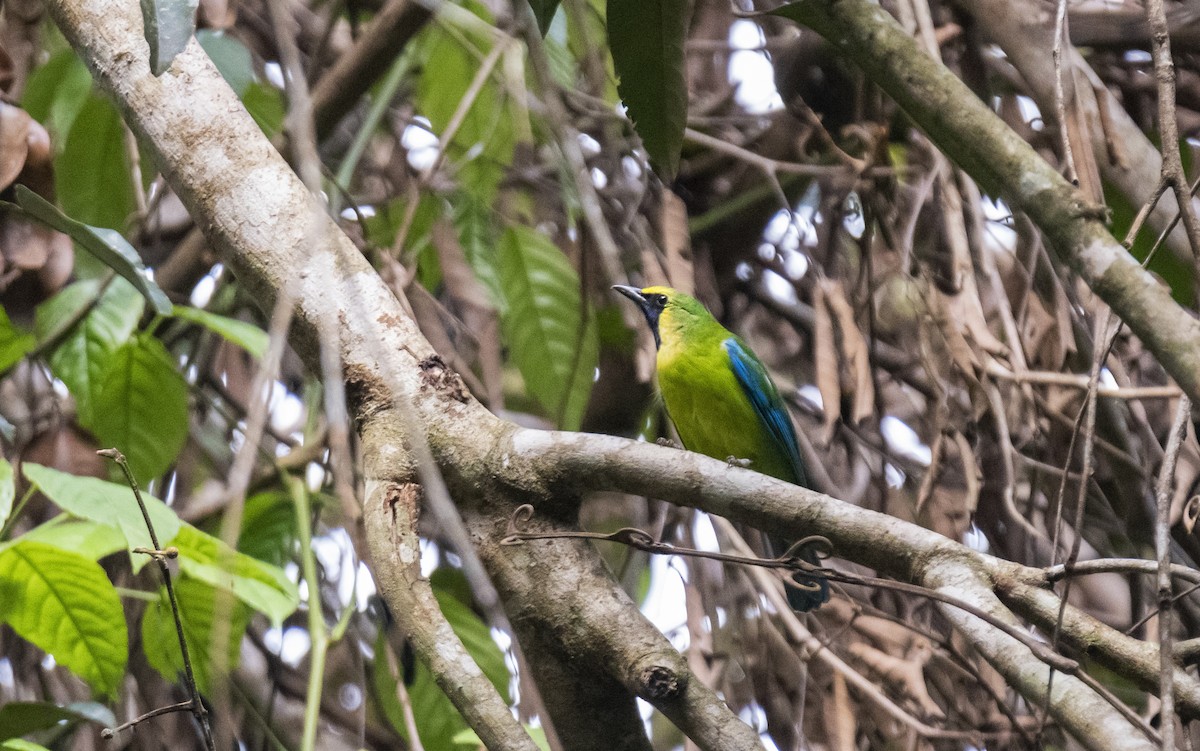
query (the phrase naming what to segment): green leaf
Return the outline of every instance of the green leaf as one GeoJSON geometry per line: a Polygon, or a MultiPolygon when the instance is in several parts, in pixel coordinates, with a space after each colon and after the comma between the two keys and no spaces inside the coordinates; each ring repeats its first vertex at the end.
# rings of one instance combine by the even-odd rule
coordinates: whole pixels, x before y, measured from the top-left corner
{"type": "MultiPolygon", "coordinates": [[[[512,103],[496,80],[495,70],[479,89],[459,127],[446,146],[446,154],[458,168],[460,185],[484,201],[491,201],[505,170],[512,162],[519,120],[526,120],[527,116],[512,103]]],[[[479,55],[486,55],[495,41],[480,34],[452,34],[439,24],[432,24],[425,33],[426,63],[418,84],[417,109],[429,119],[434,132],[443,137],[460,103],[464,100],[479,69],[479,55]],[[471,43],[476,49],[467,49],[463,43],[471,43]]],[[[492,20],[487,10],[479,3],[469,2],[466,7],[488,22],[492,20]]]]}
{"type": "MultiPolygon", "coordinates": [[[[114,726],[116,722],[112,712],[102,705],[94,702],[82,702],[60,705],[44,702],[28,702],[12,701],[0,707],[0,739],[17,739],[21,736],[41,730],[52,728],[62,723],[95,722],[107,726],[114,726]]],[[[25,747],[0,745],[0,749],[25,747]]],[[[35,744],[26,747],[41,748],[35,744]]]]}
{"type": "Polygon", "coordinates": [[[493,304],[502,311],[506,302],[498,271],[497,242],[495,227],[489,207],[466,194],[460,199],[456,201],[454,221],[465,256],[475,275],[489,292],[493,304]]]}
{"type": "Polygon", "coordinates": [[[251,54],[244,44],[236,38],[218,30],[202,29],[196,33],[197,40],[213,62],[222,76],[239,97],[244,97],[256,78],[251,54]]]}
{"type": "MultiPolygon", "coordinates": [[[[92,521],[120,531],[128,548],[139,546],[151,547],[150,537],[132,491],[128,486],[88,477],[80,477],[28,462],[21,465],[24,476],[53,502],[72,516],[92,521]]],[[[142,497],[160,542],[164,545],[178,534],[182,523],[176,514],[161,501],[142,491],[142,497]]],[[[139,554],[132,557],[135,572],[148,560],[147,556],[139,554]]]]}
{"type": "Polygon", "coordinates": [[[593,314],[584,322],[578,275],[560,250],[544,235],[528,227],[514,226],[507,230],[501,240],[499,250],[500,281],[507,297],[501,320],[506,343],[531,395],[538,400],[563,430],[575,430],[579,427],[591,388],[598,355],[598,342],[593,314]]]}
{"type": "Polygon", "coordinates": [[[145,266],[137,252],[120,233],[108,228],[91,226],[74,220],[64,214],[53,205],[23,185],[16,185],[15,190],[17,203],[27,214],[49,226],[70,236],[79,246],[130,283],[144,296],[158,314],[169,315],[172,310],[172,304],[162,289],[144,274],[145,266]]]}
{"type": "Polygon", "coordinates": [[[22,535],[19,539],[39,542],[64,550],[71,551],[92,560],[97,560],[126,548],[126,542],[120,534],[114,535],[112,526],[83,519],[74,518],[66,514],[62,514],[47,522],[41,524],[22,535]]]}
{"type": "Polygon", "coordinates": [[[4,526],[12,510],[15,494],[14,474],[12,466],[8,461],[0,457],[0,529],[4,526]]]}
{"type": "Polygon", "coordinates": [[[44,342],[61,337],[58,344],[49,354],[48,361],[53,375],[64,383],[75,399],[80,423],[86,427],[92,426],[94,409],[102,382],[114,352],[127,341],[135,329],[144,308],[143,300],[132,286],[123,280],[115,278],[101,295],[102,281],[93,279],[72,284],[38,307],[35,314],[35,333],[39,341],[44,342]]]}
{"type": "Polygon", "coordinates": [[[677,171],[687,115],[687,87],[684,54],[684,46],[689,22],[690,6],[687,0],[607,0],[607,26],[614,67],[619,79],[618,90],[652,163],[662,172],[664,182],[670,182],[677,171]]]}
{"type": "MultiPolygon", "coordinates": [[[[423,746],[428,749],[449,749],[455,747],[454,738],[469,727],[422,662],[417,661],[413,684],[407,687],[418,734],[423,746]]],[[[464,603],[435,586],[435,594],[443,614],[478,666],[501,694],[507,697],[509,675],[502,653],[492,639],[488,626],[464,603]]],[[[381,634],[373,670],[373,685],[376,696],[394,728],[407,739],[409,734],[395,696],[395,689],[386,660],[381,634]]]]}
{"type": "Polygon", "coordinates": [[[238,599],[255,610],[264,614],[277,626],[299,606],[298,589],[282,569],[231,549],[218,539],[202,532],[194,527],[184,524],[171,542],[180,550],[179,564],[181,572],[210,585],[228,590],[238,599]]]}
{"type": "Polygon", "coordinates": [[[529,0],[530,5],[538,25],[539,31],[544,38],[548,32],[552,21],[558,9],[559,4],[559,0],[529,0]]]}
{"type": "Polygon", "coordinates": [[[169,67],[174,58],[184,50],[195,30],[196,14],[199,0],[141,0],[140,4],[143,18],[144,34],[150,49],[150,68],[155,76],[161,76],[169,67]]]}
{"type": "Polygon", "coordinates": [[[50,751],[47,748],[39,744],[19,738],[13,738],[3,741],[0,745],[0,751],[50,751]]]}
{"type": "MultiPolygon", "coordinates": [[[[216,589],[205,583],[185,576],[174,580],[174,587],[184,633],[197,687],[201,693],[208,693],[211,687],[212,669],[212,636],[217,602],[216,589]]],[[[168,681],[179,680],[184,668],[176,627],[165,587],[160,587],[158,601],[148,606],[143,615],[141,629],[143,647],[148,663],[168,681]]],[[[236,600],[231,600],[230,627],[226,667],[230,670],[236,667],[241,650],[241,642],[251,616],[249,608],[236,600]]]]}
{"type": "Polygon", "coordinates": [[[269,336],[265,331],[253,324],[193,307],[176,305],[173,309],[172,316],[201,325],[219,335],[228,341],[240,347],[256,357],[261,358],[265,355],[269,344],[269,336]]]}
{"type": "Polygon", "coordinates": [[[162,343],[150,335],[142,334],[127,342],[112,355],[99,389],[92,428],[101,445],[118,447],[127,457],[131,470],[139,482],[145,482],[162,474],[176,458],[187,437],[188,427],[188,386],[162,343]]]}
{"type": "Polygon", "coordinates": [[[117,593],[98,564],[79,555],[40,543],[19,540],[0,551],[0,600],[5,606],[0,615],[19,635],[44,650],[102,694],[109,694],[115,690],[124,674],[128,651],[124,617],[117,593]]]}
{"type": "Polygon", "coordinates": [[[22,360],[35,346],[37,340],[30,334],[22,330],[12,323],[3,307],[0,307],[0,373],[4,373],[14,365],[22,360]]]}
{"type": "Polygon", "coordinates": [[[242,97],[244,106],[266,136],[273,137],[282,132],[286,111],[282,93],[274,87],[259,81],[255,81],[248,85],[242,97]]]}
{"type": "Polygon", "coordinates": [[[296,516],[290,496],[286,493],[278,491],[269,491],[254,495],[246,500],[240,537],[238,543],[238,551],[259,560],[280,567],[292,559],[293,545],[296,535],[296,516]]]}
{"type": "Polygon", "coordinates": [[[64,213],[76,221],[92,226],[122,228],[136,209],[132,171],[126,155],[125,128],[115,107],[104,97],[94,93],[85,102],[74,120],[63,151],[55,161],[56,190],[64,213]]]}
{"type": "Polygon", "coordinates": [[[88,100],[92,87],[92,78],[85,65],[71,48],[67,48],[53,55],[46,64],[36,69],[30,76],[22,101],[23,108],[36,120],[42,123],[50,132],[56,153],[60,153],[64,148],[76,118],[88,100]]]}

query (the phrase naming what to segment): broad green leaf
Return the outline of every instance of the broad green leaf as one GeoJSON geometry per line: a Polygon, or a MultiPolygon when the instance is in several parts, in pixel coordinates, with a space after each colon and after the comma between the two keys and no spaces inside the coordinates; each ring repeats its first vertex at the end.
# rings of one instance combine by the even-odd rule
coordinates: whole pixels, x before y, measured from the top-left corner
{"type": "MultiPolygon", "coordinates": [[[[485,745],[473,729],[468,728],[455,734],[452,740],[454,746],[472,750],[481,748],[485,745]]],[[[525,724],[524,729],[539,750],[543,751],[550,751],[550,746],[543,727],[525,724]]]]}
{"type": "Polygon", "coordinates": [[[176,458],[187,437],[188,427],[188,386],[162,343],[150,335],[142,334],[128,341],[113,354],[99,389],[92,428],[99,442],[105,446],[115,446],[125,454],[135,477],[142,483],[162,474],[176,458]]]}
{"type": "Polygon", "coordinates": [[[99,564],[79,555],[37,542],[18,541],[0,551],[0,619],[6,622],[21,636],[53,656],[55,660],[82,678],[101,694],[109,694],[115,690],[124,673],[128,652],[124,615],[116,592],[99,564]]]}
{"type": "Polygon", "coordinates": [[[74,552],[91,560],[96,560],[127,548],[127,544],[123,536],[110,525],[72,517],[67,514],[62,514],[47,522],[41,524],[22,535],[20,539],[47,544],[57,548],[74,552]]]}
{"type": "Polygon", "coordinates": [[[598,354],[598,342],[593,314],[584,320],[578,275],[563,254],[547,237],[530,228],[515,225],[504,233],[499,246],[499,274],[506,298],[501,321],[506,343],[531,395],[538,400],[563,430],[575,430],[579,427],[593,381],[598,354]]]}
{"type": "MultiPolygon", "coordinates": [[[[458,170],[461,185],[483,201],[491,201],[507,166],[511,163],[518,129],[518,119],[524,116],[509,100],[503,88],[496,82],[501,70],[499,65],[482,85],[446,148],[446,154],[458,170]]],[[[418,84],[417,109],[429,119],[434,132],[443,137],[460,104],[465,98],[480,67],[477,54],[486,55],[493,42],[492,38],[468,33],[451,33],[439,24],[431,24],[425,33],[426,63],[418,84]],[[475,50],[464,48],[464,41],[475,46],[475,50]]],[[[468,8],[490,23],[490,16],[480,3],[467,3],[468,8]]]]}
{"type": "Polygon", "coordinates": [[[87,280],[72,284],[38,307],[35,316],[35,332],[40,342],[63,337],[49,355],[48,359],[52,374],[65,384],[75,400],[80,422],[89,428],[93,423],[94,408],[102,382],[114,352],[128,340],[142,315],[144,301],[132,286],[121,279],[113,279],[101,296],[101,280],[87,280]]]}
{"type": "Polygon", "coordinates": [[[23,108],[36,120],[42,123],[50,132],[55,152],[60,153],[64,148],[73,124],[87,101],[92,87],[91,75],[84,64],[71,48],[67,48],[53,55],[46,64],[38,68],[31,74],[22,101],[23,108]]]}
{"type": "MultiPolygon", "coordinates": [[[[423,746],[428,749],[454,749],[454,737],[469,727],[435,681],[432,675],[422,662],[417,661],[413,684],[407,687],[418,734],[423,746]]],[[[443,614],[475,662],[502,695],[507,696],[509,675],[502,653],[492,639],[488,626],[464,603],[435,586],[434,591],[443,614]]],[[[390,694],[394,702],[394,689],[382,649],[376,649],[377,658],[374,666],[375,690],[386,708],[390,694]]],[[[387,712],[396,730],[407,739],[408,731],[402,720],[398,723],[393,713],[387,712]]]]}
{"type": "MultiPolygon", "coordinates": [[[[25,477],[53,502],[69,514],[118,530],[123,537],[127,548],[152,546],[150,537],[132,491],[128,486],[88,477],[76,476],[32,463],[24,463],[21,468],[25,477]]],[[[143,491],[142,496],[160,543],[165,545],[179,533],[181,522],[176,514],[161,501],[143,491]]],[[[134,567],[137,571],[148,560],[148,556],[137,554],[132,557],[134,567]]]]}
{"type": "Polygon", "coordinates": [[[456,201],[454,220],[467,261],[475,275],[489,292],[491,296],[491,302],[502,312],[504,308],[505,299],[498,271],[497,244],[496,232],[489,207],[465,194],[461,199],[456,201]]]}
{"type": "Polygon", "coordinates": [[[238,551],[258,560],[280,567],[292,559],[293,546],[296,536],[296,515],[291,498],[287,493],[279,491],[267,491],[246,499],[241,532],[238,543],[238,551]]]}
{"type": "Polygon", "coordinates": [[[29,333],[22,330],[12,323],[3,307],[0,307],[0,373],[3,373],[20,361],[32,350],[36,343],[36,339],[29,333]]]}
{"type": "Polygon", "coordinates": [[[559,6],[559,0],[529,0],[530,5],[542,36],[546,36],[559,6]]]}
{"type": "Polygon", "coordinates": [[[0,456],[0,529],[4,526],[12,510],[15,494],[14,474],[12,465],[0,456]]]}
{"type": "Polygon", "coordinates": [[[71,237],[78,245],[131,284],[144,296],[158,314],[169,315],[172,310],[172,304],[163,291],[144,274],[145,266],[137,252],[120,233],[105,227],[89,226],[66,216],[53,205],[23,185],[16,185],[15,190],[17,203],[27,214],[49,226],[71,237]]]}
{"type": "Polygon", "coordinates": [[[619,79],[618,90],[651,161],[662,173],[664,181],[669,183],[677,172],[687,115],[687,89],[684,50],[690,15],[690,4],[685,0],[607,0],[607,26],[614,67],[619,79]]]}
{"type": "Polygon", "coordinates": [[[47,748],[39,744],[19,738],[11,738],[0,743],[0,751],[50,751],[47,748]]]}
{"type": "Polygon", "coordinates": [[[193,307],[176,305],[173,309],[172,316],[201,325],[257,357],[264,357],[269,343],[269,336],[265,331],[253,324],[193,307]]]}
{"type": "Polygon", "coordinates": [[[280,568],[232,550],[218,539],[204,533],[185,523],[171,542],[180,551],[179,564],[181,572],[207,584],[228,590],[238,599],[255,610],[264,614],[277,626],[298,607],[299,599],[297,587],[280,568]]]}
{"type": "Polygon", "coordinates": [[[125,128],[115,107],[106,98],[93,93],[83,105],[73,123],[63,151],[55,161],[56,189],[63,212],[75,221],[98,227],[121,228],[135,211],[134,186],[131,167],[126,156],[125,128]]]}
{"type": "MultiPolygon", "coordinates": [[[[40,730],[52,728],[62,722],[97,722],[102,725],[111,726],[116,724],[113,713],[102,705],[94,702],[82,702],[60,705],[44,702],[29,702],[13,701],[0,706],[0,739],[10,740],[40,730]]],[[[0,743],[0,749],[9,748],[0,743]]],[[[30,744],[36,748],[43,748],[34,744],[30,744]]],[[[21,746],[10,746],[15,749],[21,746]]]]}
{"type": "Polygon", "coordinates": [[[141,0],[140,4],[143,18],[144,35],[150,47],[150,68],[155,76],[161,76],[169,67],[174,58],[184,50],[195,29],[197,8],[199,0],[141,0]]]}
{"type": "MultiPolygon", "coordinates": [[[[215,620],[216,588],[184,575],[173,582],[181,620],[195,680],[201,693],[208,693],[211,687],[212,669],[212,637],[215,620]]],[[[169,681],[180,680],[184,670],[175,622],[165,587],[160,587],[158,601],[148,606],[143,615],[141,627],[143,647],[148,663],[169,681]]],[[[251,612],[244,604],[233,599],[231,603],[229,642],[226,667],[231,670],[236,666],[240,655],[242,638],[250,620],[251,612]]]]}
{"type": "Polygon", "coordinates": [[[274,137],[282,131],[286,114],[286,110],[282,93],[274,87],[260,81],[255,81],[248,85],[242,97],[243,103],[247,110],[267,137],[274,137]]]}
{"type": "Polygon", "coordinates": [[[256,77],[250,52],[240,40],[219,30],[203,29],[196,33],[197,40],[213,62],[222,76],[239,97],[244,97],[256,77]]]}

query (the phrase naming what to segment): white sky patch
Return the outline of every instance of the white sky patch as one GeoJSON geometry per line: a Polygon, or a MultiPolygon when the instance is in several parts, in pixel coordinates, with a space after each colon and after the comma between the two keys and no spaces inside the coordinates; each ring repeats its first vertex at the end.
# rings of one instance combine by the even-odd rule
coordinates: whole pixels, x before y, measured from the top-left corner
{"type": "Polygon", "coordinates": [[[206,307],[215,292],[216,286],[224,271],[223,264],[215,264],[209,272],[197,282],[189,297],[189,302],[193,307],[202,308],[206,307]]]}
{"type": "Polygon", "coordinates": [[[969,548],[984,553],[988,553],[990,549],[990,545],[986,537],[979,528],[973,522],[964,533],[962,543],[969,548]]]}
{"type": "Polygon", "coordinates": [[[810,262],[808,256],[801,252],[794,250],[783,250],[781,254],[783,262],[784,270],[788,278],[794,281],[798,281],[805,276],[810,267],[810,262]]]}
{"type": "Polygon", "coordinates": [[[788,279],[771,269],[765,269],[762,274],[761,282],[764,289],[771,298],[784,304],[791,305],[798,304],[799,300],[794,284],[788,279]]]}
{"type": "Polygon", "coordinates": [[[1012,210],[1003,199],[990,197],[985,195],[982,199],[982,209],[986,224],[986,239],[992,242],[993,249],[1011,253],[1015,252],[1017,237],[1016,232],[1012,226],[1012,210]]]}
{"type": "Polygon", "coordinates": [[[277,62],[273,61],[269,61],[264,64],[264,76],[271,85],[278,89],[285,89],[285,77],[281,65],[277,62]]]}
{"type": "Polygon", "coordinates": [[[365,219],[374,217],[377,213],[375,207],[370,205],[361,205],[354,207],[347,207],[342,210],[339,215],[342,219],[349,221],[358,220],[360,217],[365,219]]]}
{"type": "Polygon", "coordinates": [[[708,514],[698,512],[694,514],[692,527],[693,541],[697,549],[706,552],[720,552],[720,548],[715,530],[708,514]]]}
{"type": "Polygon", "coordinates": [[[277,381],[272,390],[270,404],[271,425],[273,430],[281,434],[287,434],[292,432],[302,425],[305,418],[305,410],[303,401],[295,394],[287,390],[283,383],[277,381]]]}
{"type": "Polygon", "coordinates": [[[686,612],[684,582],[681,575],[686,570],[678,556],[658,556],[650,557],[651,575],[650,584],[642,610],[643,614],[662,632],[667,635],[676,649],[684,649],[688,645],[689,639],[686,627],[686,612]]]}
{"type": "Polygon", "coordinates": [[[578,140],[583,154],[588,157],[593,157],[601,153],[601,146],[598,141],[587,133],[578,133],[578,140]]]}
{"type": "Polygon", "coordinates": [[[1018,108],[1023,120],[1035,131],[1040,131],[1044,129],[1045,125],[1041,112],[1034,100],[1026,96],[1017,96],[1016,100],[1018,108]]]}
{"type": "Polygon", "coordinates": [[[420,173],[431,167],[437,155],[438,139],[430,130],[430,121],[426,118],[418,116],[414,119],[414,123],[406,126],[401,137],[401,145],[407,152],[407,159],[410,166],[420,173]]]}
{"type": "Polygon", "coordinates": [[[797,390],[799,397],[813,405],[818,409],[823,409],[823,401],[822,396],[818,388],[812,384],[806,384],[801,386],[797,390]]]}
{"type": "Polygon", "coordinates": [[[1125,62],[1137,64],[1148,64],[1152,62],[1152,56],[1147,50],[1127,50],[1124,55],[1125,62]]]}
{"type": "Polygon", "coordinates": [[[590,171],[591,180],[596,189],[602,190],[608,186],[608,177],[602,170],[597,167],[593,167],[590,171]]]}
{"type": "Polygon", "coordinates": [[[784,104],[775,86],[773,65],[762,50],[765,43],[764,35],[758,24],[747,19],[741,19],[734,22],[730,29],[729,44],[733,51],[730,57],[727,74],[730,82],[736,87],[734,99],[750,113],[761,114],[781,109],[784,104]]]}
{"type": "Polygon", "coordinates": [[[931,463],[932,453],[930,447],[922,443],[917,433],[908,425],[901,420],[888,414],[881,421],[881,432],[889,448],[897,454],[927,466],[931,463]]]}

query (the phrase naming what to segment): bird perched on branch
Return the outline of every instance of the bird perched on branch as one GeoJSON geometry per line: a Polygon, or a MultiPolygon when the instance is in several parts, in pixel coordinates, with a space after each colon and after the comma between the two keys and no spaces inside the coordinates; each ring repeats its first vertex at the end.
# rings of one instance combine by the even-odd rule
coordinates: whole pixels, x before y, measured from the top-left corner
{"type": "MultiPolygon", "coordinates": [[[[643,313],[657,343],[657,380],[666,410],[685,448],[720,459],[747,465],[752,469],[793,484],[808,487],[808,480],[798,447],[796,433],[787,410],[763,363],[741,339],[723,327],[699,301],[670,287],[656,286],[641,289],[617,284],[613,288],[636,303],[643,313]]],[[[828,581],[820,576],[798,573],[793,575],[794,586],[786,587],[789,603],[799,612],[813,609],[829,599],[828,581]]],[[[815,550],[801,553],[804,560],[817,564],[815,550]]]]}

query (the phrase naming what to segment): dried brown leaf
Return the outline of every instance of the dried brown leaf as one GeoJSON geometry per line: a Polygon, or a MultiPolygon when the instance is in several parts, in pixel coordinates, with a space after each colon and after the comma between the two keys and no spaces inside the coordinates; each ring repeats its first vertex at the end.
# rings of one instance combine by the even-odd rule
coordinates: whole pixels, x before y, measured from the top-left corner
{"type": "Polygon", "coordinates": [[[819,284],[814,287],[813,296],[814,318],[814,367],[816,384],[822,399],[822,429],[819,443],[822,448],[827,447],[832,440],[841,412],[840,365],[838,359],[833,317],[825,298],[825,291],[823,285],[819,284]]]}
{"type": "Polygon", "coordinates": [[[828,744],[831,751],[856,751],[857,723],[855,713],[844,678],[840,672],[834,672],[832,676],[831,689],[828,700],[823,703],[825,725],[828,744]]]}
{"type": "Polygon", "coordinates": [[[857,424],[873,416],[875,409],[875,393],[868,345],[855,320],[854,312],[846,298],[844,289],[839,281],[823,280],[817,284],[823,288],[823,298],[833,316],[837,327],[843,364],[848,372],[850,386],[844,390],[853,395],[852,420],[857,424]]]}
{"type": "Polygon", "coordinates": [[[25,165],[29,150],[31,118],[22,108],[0,101],[0,190],[7,189],[21,172],[25,165]]]}
{"type": "Polygon", "coordinates": [[[660,228],[665,255],[667,279],[669,279],[671,286],[690,295],[694,294],[695,280],[686,205],[676,194],[669,190],[662,190],[661,223],[660,228]]]}

